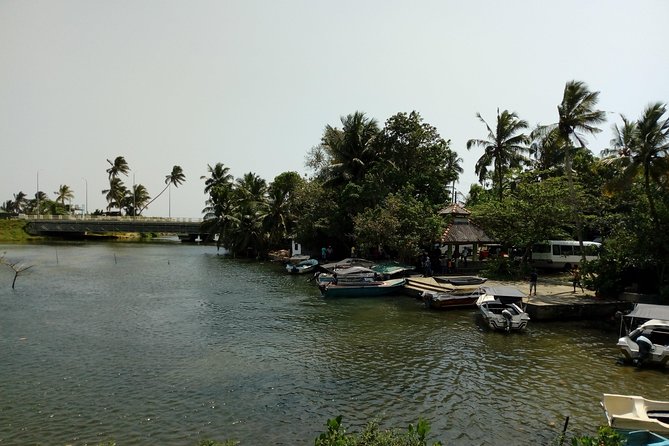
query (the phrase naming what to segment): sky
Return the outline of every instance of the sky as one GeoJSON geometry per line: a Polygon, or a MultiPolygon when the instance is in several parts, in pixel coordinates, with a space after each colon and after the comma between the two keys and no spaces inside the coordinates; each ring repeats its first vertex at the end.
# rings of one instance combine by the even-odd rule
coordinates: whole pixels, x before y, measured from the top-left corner
{"type": "Polygon", "coordinates": [[[38,187],[54,200],[61,184],[75,191],[72,202],[91,211],[107,207],[102,190],[108,188],[107,161],[123,155],[131,170],[124,184],[142,183],[154,198],[165,186],[164,180],[175,164],[182,167],[187,181],[160,196],[143,215],[201,219],[206,197],[203,191],[207,166],[222,162],[237,179],[250,171],[270,182],[280,173],[290,171],[311,175],[304,162],[309,149],[318,145],[326,125],[341,127],[341,117],[359,110],[382,124],[395,113],[416,111],[446,139],[462,159],[464,172],[455,188],[464,195],[477,180],[473,168],[483,149],[466,150],[466,140],[488,136],[476,113],[494,126],[497,109],[514,111],[531,125],[555,123],[565,83],[577,79],[600,93],[599,106],[609,117],[600,134],[587,140],[595,155],[608,146],[612,124],[620,122],[620,114],[636,120],[650,102],[669,102],[669,58],[667,54],[669,7],[668,0],[514,0],[502,1],[467,0],[342,0],[335,2],[312,0],[0,0],[0,203],[21,191],[33,198],[38,187]]]}

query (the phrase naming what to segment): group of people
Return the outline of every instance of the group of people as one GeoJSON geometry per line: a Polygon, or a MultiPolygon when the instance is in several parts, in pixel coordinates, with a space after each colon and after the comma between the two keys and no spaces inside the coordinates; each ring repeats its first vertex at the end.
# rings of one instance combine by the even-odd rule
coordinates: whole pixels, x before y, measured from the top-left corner
{"type": "Polygon", "coordinates": [[[328,246],[327,249],[324,245],[321,249],[321,260],[325,260],[332,259],[333,257],[333,250],[332,246],[328,246]]]}
{"type": "Polygon", "coordinates": [[[428,252],[424,252],[420,259],[420,264],[424,277],[429,277],[434,273],[438,274],[449,273],[453,273],[457,271],[460,262],[462,262],[462,266],[467,267],[468,257],[471,253],[469,249],[466,247],[460,252],[456,251],[450,256],[435,256],[431,258],[428,252]]]}
{"type": "MultiPolygon", "coordinates": [[[[581,289],[581,293],[585,291],[581,283],[581,274],[580,269],[578,265],[574,265],[571,270],[573,290],[572,293],[576,293],[577,286],[581,289]]],[[[531,297],[532,295],[536,296],[538,276],[537,270],[533,269],[531,273],[530,272],[529,283],[530,287],[529,294],[531,297]]]]}

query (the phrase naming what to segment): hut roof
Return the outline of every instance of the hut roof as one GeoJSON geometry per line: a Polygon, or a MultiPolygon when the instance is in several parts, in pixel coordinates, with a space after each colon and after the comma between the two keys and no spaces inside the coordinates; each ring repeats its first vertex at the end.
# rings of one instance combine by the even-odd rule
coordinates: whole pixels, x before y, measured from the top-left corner
{"type": "Polygon", "coordinates": [[[480,228],[467,220],[456,219],[445,230],[441,238],[441,242],[445,244],[462,244],[475,243],[479,244],[484,243],[493,243],[494,241],[480,228]]]}
{"type": "Polygon", "coordinates": [[[438,214],[443,215],[463,216],[468,217],[471,213],[458,203],[452,203],[438,211],[438,214]]]}

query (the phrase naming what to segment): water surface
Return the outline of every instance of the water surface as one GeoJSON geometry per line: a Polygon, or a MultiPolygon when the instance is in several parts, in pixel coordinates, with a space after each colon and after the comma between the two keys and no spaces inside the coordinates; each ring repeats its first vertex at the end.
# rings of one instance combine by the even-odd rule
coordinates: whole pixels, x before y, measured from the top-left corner
{"type": "Polygon", "coordinates": [[[422,417],[432,423],[431,439],[457,445],[550,444],[560,432],[566,416],[570,416],[569,432],[592,434],[605,420],[598,403],[603,392],[633,394],[664,400],[669,393],[668,373],[618,366],[615,345],[618,333],[584,323],[530,323],[527,333],[507,335],[488,331],[477,324],[474,311],[431,312],[408,296],[324,300],[306,277],[287,275],[281,265],[241,261],[218,256],[214,247],[182,244],[85,243],[40,245],[1,245],[8,259],[34,266],[18,278],[16,290],[11,289],[12,272],[0,267],[0,445],[84,445],[113,439],[120,445],[193,445],[205,438],[241,440],[243,445],[308,445],[325,427],[326,419],[342,414],[348,430],[359,430],[366,421],[378,419],[383,427],[404,427],[422,417]]]}

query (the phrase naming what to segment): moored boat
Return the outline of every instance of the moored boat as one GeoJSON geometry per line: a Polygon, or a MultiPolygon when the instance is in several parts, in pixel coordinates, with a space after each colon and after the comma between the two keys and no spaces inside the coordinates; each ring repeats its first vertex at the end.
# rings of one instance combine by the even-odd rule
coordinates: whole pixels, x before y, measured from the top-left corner
{"type": "Polygon", "coordinates": [[[405,278],[399,278],[382,281],[378,281],[366,279],[361,281],[336,281],[319,286],[323,297],[367,297],[387,295],[399,292],[406,282],[405,278]]]}
{"type": "Polygon", "coordinates": [[[315,277],[318,285],[323,285],[334,281],[347,282],[376,281],[381,279],[379,273],[369,268],[358,266],[352,266],[352,267],[337,269],[336,272],[327,272],[329,273],[318,272],[315,277]]]}
{"type": "Polygon", "coordinates": [[[467,307],[474,307],[482,292],[483,291],[478,287],[474,289],[456,290],[447,293],[423,291],[421,296],[427,308],[444,310],[467,307]]]}
{"type": "Polygon", "coordinates": [[[630,327],[635,327],[627,335],[619,338],[617,345],[621,352],[625,361],[630,362],[638,366],[649,365],[664,367],[669,366],[669,306],[644,304],[637,304],[629,314],[625,315],[624,319],[629,320],[630,327]],[[639,325],[634,324],[640,320],[644,322],[639,325]]]}
{"type": "Polygon", "coordinates": [[[520,331],[525,329],[530,319],[529,315],[522,309],[522,299],[525,295],[514,287],[482,287],[484,292],[478,298],[476,302],[483,320],[486,325],[493,330],[506,331],[520,331]]]}
{"type": "Polygon", "coordinates": [[[316,270],[319,264],[318,260],[314,259],[307,259],[299,262],[295,264],[291,263],[286,264],[286,269],[288,273],[295,274],[299,274],[310,273],[316,270]]]}
{"type": "Polygon", "coordinates": [[[669,401],[652,400],[639,396],[615,394],[608,394],[604,393],[601,405],[604,410],[609,426],[615,429],[626,430],[647,430],[653,432],[665,434],[669,433],[669,401]]]}
{"type": "Polygon", "coordinates": [[[442,283],[447,283],[458,286],[475,285],[479,285],[485,283],[487,280],[487,278],[476,276],[433,276],[436,281],[442,283]]]}

